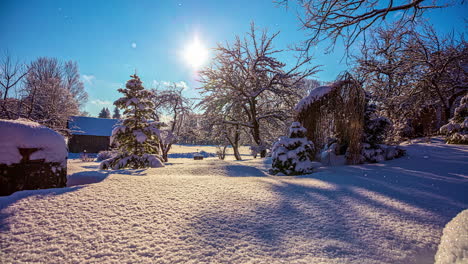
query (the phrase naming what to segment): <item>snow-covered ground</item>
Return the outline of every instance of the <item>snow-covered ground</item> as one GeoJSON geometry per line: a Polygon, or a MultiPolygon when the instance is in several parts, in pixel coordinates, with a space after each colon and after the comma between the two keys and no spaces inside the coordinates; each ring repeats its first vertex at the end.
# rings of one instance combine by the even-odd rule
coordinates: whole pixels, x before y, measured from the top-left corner
{"type": "MultiPolygon", "coordinates": [[[[468,146],[444,145],[439,141],[431,144],[417,143],[407,146],[408,157],[377,164],[321,168],[311,175],[291,177],[267,175],[268,160],[221,161],[214,158],[197,161],[182,158],[171,159],[165,168],[141,170],[97,171],[98,163],[69,160],[70,187],[57,189],[18,192],[10,196],[0,198],[0,259],[2,263],[34,262],[53,263],[103,263],[107,262],[182,263],[433,263],[443,227],[458,213],[468,207],[468,146]],[[80,181],[94,184],[80,185],[80,181]]],[[[192,147],[186,153],[195,152],[192,147]]],[[[214,153],[210,148],[202,150],[214,153]]]]}

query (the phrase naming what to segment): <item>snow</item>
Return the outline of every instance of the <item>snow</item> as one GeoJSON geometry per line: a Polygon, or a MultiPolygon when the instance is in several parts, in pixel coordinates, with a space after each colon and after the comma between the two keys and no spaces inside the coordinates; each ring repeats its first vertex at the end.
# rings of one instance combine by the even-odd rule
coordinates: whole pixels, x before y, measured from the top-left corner
{"type": "Polygon", "coordinates": [[[214,153],[210,153],[203,151],[199,151],[201,152],[182,153],[170,153],[168,154],[168,158],[192,158],[196,156],[201,156],[205,158],[212,157],[216,157],[218,156],[214,153]]]}
{"type": "Polygon", "coordinates": [[[435,257],[435,264],[459,264],[468,263],[468,209],[460,213],[445,226],[439,247],[435,257]]]}
{"type": "MultiPolygon", "coordinates": [[[[30,262],[53,263],[229,263],[361,263],[432,263],[445,225],[462,210],[468,208],[468,146],[448,145],[438,140],[430,144],[422,143],[407,144],[408,155],[399,159],[373,164],[319,168],[314,174],[299,176],[272,176],[267,174],[270,159],[254,159],[239,161],[210,158],[199,161],[181,158],[173,160],[163,168],[109,171],[97,171],[98,163],[69,160],[69,180],[89,175],[95,179],[93,184],[78,185],[65,188],[18,192],[0,199],[0,259],[6,263],[26,263],[30,262]]],[[[194,147],[175,146],[178,153],[194,152],[194,147]]],[[[215,147],[195,146],[200,150],[214,152],[215,147]]]]}
{"type": "Polygon", "coordinates": [[[137,141],[137,142],[142,143],[146,141],[147,137],[141,130],[134,130],[133,133],[137,141]]]}
{"type": "Polygon", "coordinates": [[[122,169],[126,167],[132,167],[136,166],[143,163],[145,167],[153,168],[157,168],[164,167],[162,160],[158,155],[152,154],[144,154],[140,156],[138,155],[130,155],[123,153],[114,156],[101,162],[99,168],[102,170],[111,169],[115,170],[122,169]]]}
{"type": "Polygon", "coordinates": [[[329,148],[321,152],[320,159],[321,163],[326,166],[339,166],[344,165],[346,164],[346,160],[345,155],[336,155],[336,150],[338,146],[338,144],[337,143],[333,143],[329,148]]]}
{"type": "Polygon", "coordinates": [[[68,155],[66,144],[63,136],[51,129],[34,122],[25,120],[0,120],[0,164],[4,164],[9,165],[19,163],[22,158],[18,148],[35,148],[40,149],[29,156],[30,160],[38,160],[43,159],[47,162],[65,162],[68,155]]]}
{"type": "Polygon", "coordinates": [[[71,116],[69,120],[68,127],[73,135],[82,135],[105,136],[111,136],[113,128],[120,120],[118,119],[113,119],[99,118],[79,116],[71,116]]]}
{"type": "Polygon", "coordinates": [[[308,96],[300,100],[298,104],[294,107],[297,112],[301,112],[311,104],[319,100],[323,97],[328,94],[336,88],[335,86],[321,86],[311,90],[311,91],[308,96]]]}

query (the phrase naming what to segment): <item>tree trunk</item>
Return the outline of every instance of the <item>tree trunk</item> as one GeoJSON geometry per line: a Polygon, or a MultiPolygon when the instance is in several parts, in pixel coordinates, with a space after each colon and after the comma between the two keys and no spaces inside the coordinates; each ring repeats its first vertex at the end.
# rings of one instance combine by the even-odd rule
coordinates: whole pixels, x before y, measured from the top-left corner
{"type": "Polygon", "coordinates": [[[239,144],[240,138],[239,125],[236,125],[236,129],[234,131],[234,137],[232,140],[227,133],[226,136],[233,149],[235,158],[237,160],[242,160],[239,150],[239,144]]]}
{"type": "Polygon", "coordinates": [[[240,157],[239,146],[237,145],[232,145],[234,153],[234,155],[237,161],[238,160],[242,160],[241,155],[240,157]]]}
{"type": "MultiPolygon", "coordinates": [[[[256,103],[255,99],[254,99],[250,101],[250,107],[252,122],[253,127],[251,128],[252,136],[255,142],[259,147],[262,146],[262,142],[260,134],[260,125],[257,119],[256,103]]],[[[260,157],[262,158],[266,157],[266,150],[261,150],[260,153],[260,157]]]]}

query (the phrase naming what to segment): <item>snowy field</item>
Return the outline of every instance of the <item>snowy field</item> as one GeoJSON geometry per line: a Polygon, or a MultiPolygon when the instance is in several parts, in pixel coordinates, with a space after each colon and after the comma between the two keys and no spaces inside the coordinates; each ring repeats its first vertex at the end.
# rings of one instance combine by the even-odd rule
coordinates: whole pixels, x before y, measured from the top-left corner
{"type": "MultiPolygon", "coordinates": [[[[435,139],[433,144],[417,143],[406,146],[408,156],[384,163],[355,166],[325,167],[310,175],[291,177],[270,176],[266,173],[269,160],[253,159],[245,154],[245,161],[234,161],[230,155],[226,161],[210,158],[200,161],[183,158],[171,158],[165,168],[141,170],[97,171],[98,163],[69,160],[69,184],[68,188],[18,192],[10,196],[0,198],[0,263],[40,262],[45,263],[134,263],[403,263],[432,263],[445,224],[458,213],[468,207],[468,146],[446,145],[435,139]]],[[[200,150],[214,154],[215,147],[176,146],[173,152],[190,153],[200,150]]]]}

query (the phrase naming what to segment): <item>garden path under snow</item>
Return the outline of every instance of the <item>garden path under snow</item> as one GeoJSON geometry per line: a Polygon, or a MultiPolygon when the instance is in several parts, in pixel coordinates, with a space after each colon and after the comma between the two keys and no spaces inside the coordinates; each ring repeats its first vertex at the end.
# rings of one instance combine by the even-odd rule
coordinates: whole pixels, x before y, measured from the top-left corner
{"type": "Polygon", "coordinates": [[[2,263],[34,262],[53,263],[101,263],[105,262],[182,263],[360,263],[432,263],[445,224],[459,212],[468,207],[468,147],[438,143],[429,144],[419,143],[407,146],[408,156],[378,164],[321,168],[311,175],[292,177],[271,176],[267,174],[268,160],[222,161],[211,158],[200,161],[173,158],[165,168],[141,170],[97,171],[98,163],[69,160],[70,184],[96,183],[57,189],[18,192],[0,199],[0,259],[2,263]]]}

